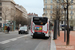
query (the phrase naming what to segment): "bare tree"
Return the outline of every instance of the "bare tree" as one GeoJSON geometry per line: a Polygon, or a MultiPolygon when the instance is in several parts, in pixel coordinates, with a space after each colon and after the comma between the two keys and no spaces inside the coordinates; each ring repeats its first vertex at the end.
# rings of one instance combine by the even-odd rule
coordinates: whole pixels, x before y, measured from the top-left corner
{"type": "Polygon", "coordinates": [[[28,19],[27,22],[29,23],[27,23],[29,27],[31,24],[31,18],[30,17],[26,18],[28,19]]]}
{"type": "Polygon", "coordinates": [[[17,15],[16,9],[15,8],[11,8],[10,10],[11,12],[11,16],[12,20],[11,18],[12,21],[16,19],[15,18],[17,15]]]}
{"type": "Polygon", "coordinates": [[[10,11],[8,7],[7,6],[3,6],[5,7],[2,7],[2,15],[3,15],[2,17],[4,20],[6,24],[7,17],[9,16],[10,12],[8,11],[10,11]]]}
{"type": "Polygon", "coordinates": [[[19,16],[18,18],[17,16],[15,20],[18,27],[19,23],[20,24],[23,26],[23,25],[27,25],[27,19],[23,17],[19,16]]]}

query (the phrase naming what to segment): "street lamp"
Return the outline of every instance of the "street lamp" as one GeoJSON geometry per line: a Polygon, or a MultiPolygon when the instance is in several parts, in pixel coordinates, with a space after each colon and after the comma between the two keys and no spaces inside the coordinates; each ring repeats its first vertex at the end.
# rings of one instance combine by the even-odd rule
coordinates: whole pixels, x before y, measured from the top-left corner
{"type": "Polygon", "coordinates": [[[66,42],[66,12],[67,8],[65,6],[64,9],[65,13],[64,20],[64,24],[65,28],[64,29],[64,42],[66,42]]]}
{"type": "MultiPolygon", "coordinates": [[[[70,33],[70,30],[69,30],[69,18],[68,18],[69,17],[68,14],[69,12],[68,12],[68,7],[69,5],[74,5],[75,3],[73,3],[73,0],[63,0],[64,2],[63,3],[58,3],[64,6],[65,14],[67,9],[67,43],[66,44],[69,45],[69,33],[70,33]],[[71,1],[71,3],[69,1],[71,1]],[[73,4],[72,4],[73,3],[73,4]]],[[[66,35],[64,34],[64,38],[66,37],[66,35]]],[[[64,42],[66,39],[64,39],[64,42]]],[[[65,15],[66,16],[66,14],[65,15]]],[[[65,33],[65,31],[64,32],[65,33]]],[[[59,0],[60,1],[60,0],[59,0]]],[[[65,18],[66,19],[66,18],[65,18]]],[[[65,24],[66,25],[66,24],[65,24]]],[[[65,27],[66,27],[66,26],[65,27]]]]}
{"type": "MultiPolygon", "coordinates": [[[[65,12],[67,9],[67,40],[66,44],[69,45],[69,36],[70,32],[69,27],[69,17],[68,19],[69,15],[68,17],[69,11],[68,10],[68,6],[72,4],[73,6],[72,2],[71,4],[68,0],[66,0],[65,4],[66,3],[65,5],[67,5],[66,8],[64,7],[65,12]]],[[[65,35],[64,34],[64,36],[65,36],[65,35]]],[[[64,40],[65,42],[65,39],[64,40]]]]}

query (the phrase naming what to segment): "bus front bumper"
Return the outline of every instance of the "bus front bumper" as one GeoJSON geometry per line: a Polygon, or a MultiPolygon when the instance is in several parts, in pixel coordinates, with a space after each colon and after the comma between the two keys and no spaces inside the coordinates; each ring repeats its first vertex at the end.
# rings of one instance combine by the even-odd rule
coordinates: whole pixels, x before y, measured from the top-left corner
{"type": "Polygon", "coordinates": [[[32,36],[39,37],[45,37],[45,34],[40,32],[36,32],[32,34],[34,35],[32,36]]]}

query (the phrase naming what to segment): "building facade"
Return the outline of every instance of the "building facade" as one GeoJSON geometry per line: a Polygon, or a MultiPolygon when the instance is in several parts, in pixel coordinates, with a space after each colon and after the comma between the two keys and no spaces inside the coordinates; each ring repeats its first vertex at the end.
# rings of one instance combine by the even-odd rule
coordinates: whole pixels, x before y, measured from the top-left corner
{"type": "Polygon", "coordinates": [[[43,12],[44,12],[42,16],[45,17],[49,17],[47,18],[52,19],[53,7],[56,7],[54,5],[56,4],[52,1],[54,0],[42,0],[44,1],[44,5],[43,12]]]}
{"type": "Polygon", "coordinates": [[[27,18],[27,12],[25,8],[23,6],[16,4],[15,7],[21,11],[22,11],[22,15],[23,17],[27,18]]]}
{"type": "MultiPolygon", "coordinates": [[[[57,11],[58,9],[58,12],[60,8],[60,18],[61,22],[60,20],[60,26],[65,24],[64,20],[65,16],[67,20],[67,10],[65,13],[64,8],[64,4],[63,6],[64,2],[65,1],[66,3],[66,0],[61,0],[62,1],[56,0],[57,1],[53,0],[42,0],[44,1],[44,5],[43,12],[44,12],[42,16],[44,17],[48,17],[50,20],[54,20],[52,19],[55,18],[57,14],[56,10],[57,11]],[[61,3],[63,4],[58,4],[61,3]]],[[[75,5],[72,3],[75,3],[75,0],[69,0],[70,5],[69,6],[69,26],[71,26],[74,31],[75,29],[75,21],[74,23],[75,19],[75,13],[74,15],[75,11],[75,5]]],[[[67,23],[67,22],[66,21],[66,23],[67,23]]]]}
{"type": "Polygon", "coordinates": [[[2,25],[2,5],[1,0],[0,1],[0,28],[2,25]]]}
{"type": "Polygon", "coordinates": [[[9,21],[13,21],[14,19],[15,17],[16,19],[16,15],[18,17],[19,16],[27,18],[25,17],[27,17],[27,13],[26,9],[22,6],[19,5],[14,2],[14,0],[0,0],[0,27],[3,27],[3,24],[8,22],[9,21]]]}
{"type": "Polygon", "coordinates": [[[12,20],[11,16],[12,14],[11,13],[12,9],[15,9],[15,2],[12,0],[0,0],[0,19],[1,27],[3,27],[3,23],[6,23],[7,21],[12,20]],[[5,21],[6,19],[6,22],[5,21]]]}
{"type": "Polygon", "coordinates": [[[29,13],[27,14],[28,16],[27,20],[28,18],[28,24],[30,27],[31,23],[31,19],[34,17],[38,17],[38,14],[34,13],[29,13]]]}
{"type": "Polygon", "coordinates": [[[29,13],[27,14],[29,18],[36,17],[38,17],[38,14],[33,13],[29,13]]]}

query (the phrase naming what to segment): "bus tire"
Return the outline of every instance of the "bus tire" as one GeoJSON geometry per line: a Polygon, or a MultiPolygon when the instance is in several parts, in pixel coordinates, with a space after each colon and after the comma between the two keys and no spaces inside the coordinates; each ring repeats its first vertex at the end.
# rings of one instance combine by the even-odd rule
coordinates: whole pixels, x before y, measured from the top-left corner
{"type": "Polygon", "coordinates": [[[35,38],[35,36],[31,36],[34,38],[35,38]]]}
{"type": "Polygon", "coordinates": [[[48,39],[50,38],[48,37],[44,37],[48,39]]]}

